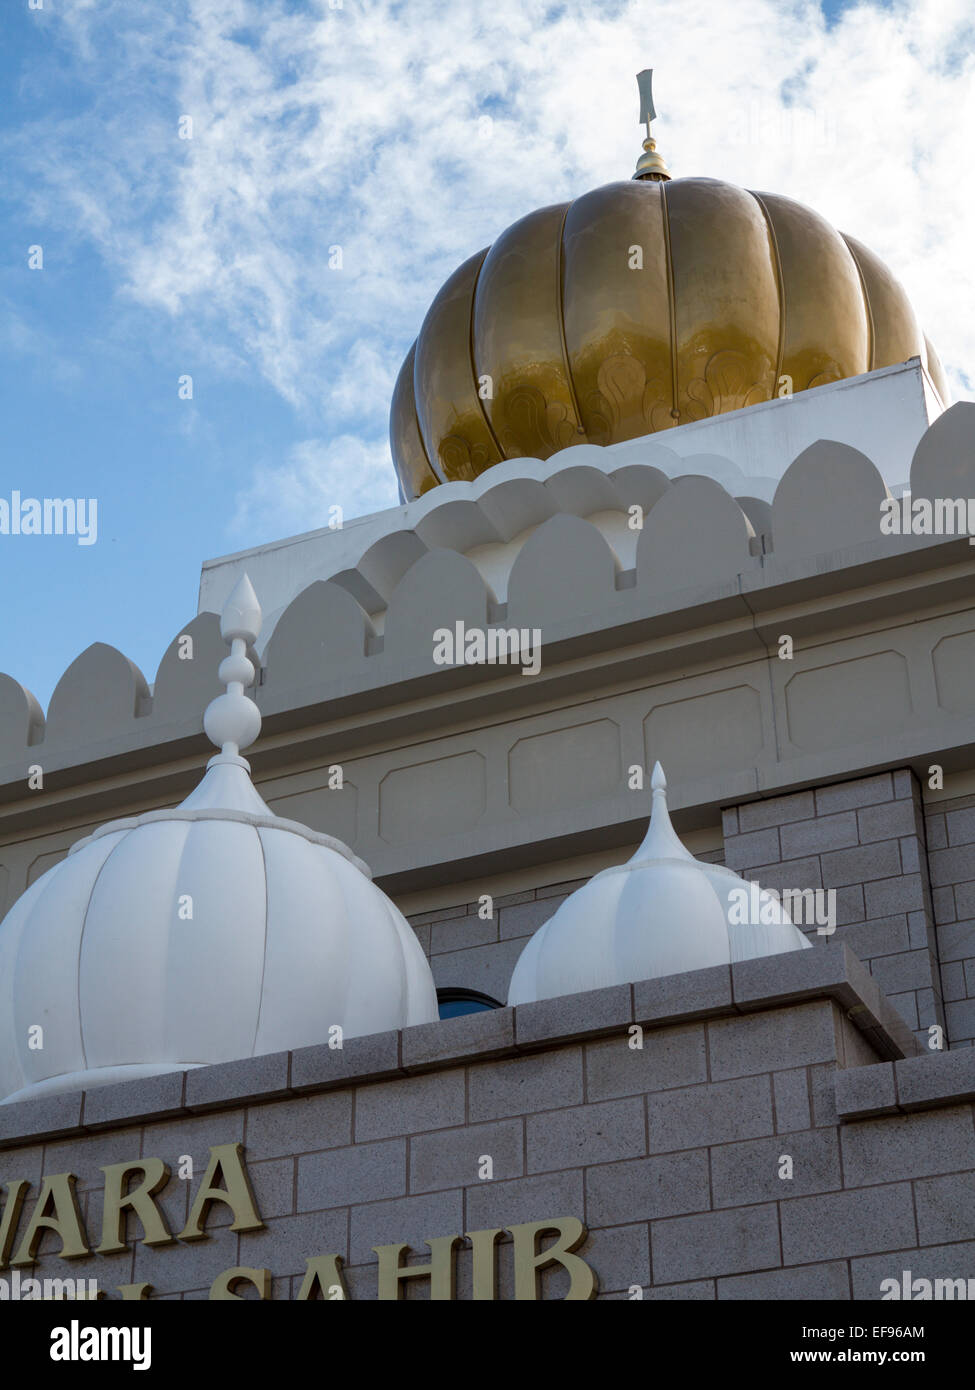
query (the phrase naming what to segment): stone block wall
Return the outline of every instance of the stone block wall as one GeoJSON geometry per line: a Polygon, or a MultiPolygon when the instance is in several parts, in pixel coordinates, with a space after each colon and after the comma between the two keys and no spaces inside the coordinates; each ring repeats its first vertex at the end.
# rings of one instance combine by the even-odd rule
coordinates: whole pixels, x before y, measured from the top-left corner
{"type": "Polygon", "coordinates": [[[464,903],[429,913],[413,915],[409,919],[428,957],[437,986],[473,989],[489,995],[503,1003],[506,999],[512,971],[529,937],[550,918],[571,892],[582,886],[586,879],[572,881],[531,889],[493,898],[490,917],[479,916],[479,902],[464,903]]]}
{"type": "MultiPolygon", "coordinates": [[[[150,1281],[154,1297],[204,1299],[218,1274],[237,1264],[270,1271],[272,1298],[296,1297],[309,1256],[339,1254],[350,1298],[376,1298],[378,1245],[406,1242],[414,1265],[429,1261],[428,1239],[558,1217],[578,1216],[589,1230],[579,1252],[597,1273],[601,1298],[700,1299],[877,1299],[884,1277],[975,1277],[975,1128],[975,1052],[919,1056],[910,1031],[845,947],[829,947],[652,981],[350,1041],[342,1053],[321,1047],[0,1109],[0,1182],[26,1177],[32,1185],[19,1230],[28,1222],[42,1174],[74,1171],[91,1245],[101,1238],[101,1166],[145,1155],[164,1158],[174,1173],[159,1197],[171,1230],[180,1230],[212,1145],[242,1143],[264,1230],[236,1233],[220,1204],[212,1209],[205,1240],[148,1248],[130,1216],[124,1253],[61,1261],[53,1233],[45,1234],[35,1266],[20,1275],[97,1278],[110,1297],[118,1284],[150,1281]],[[643,1048],[630,1046],[633,1024],[641,1025],[643,1048]],[[189,1155],[196,1181],[177,1177],[189,1155]]],[[[513,1296],[511,1238],[498,1245],[498,1297],[513,1296]]],[[[457,1298],[471,1297],[472,1253],[465,1242],[457,1252],[457,1298]]],[[[564,1297],[568,1276],[557,1264],[542,1275],[541,1297],[564,1297]]],[[[406,1299],[429,1298],[428,1279],[405,1281],[406,1299]]]]}
{"type": "Polygon", "coordinates": [[[975,795],[940,802],[926,817],[927,838],[933,908],[940,948],[942,991],[951,1047],[975,1045],[975,795]]]}
{"type": "MultiPolygon", "coordinates": [[[[739,805],[724,811],[725,863],[742,876],[776,889],[836,889],[837,927],[831,939],[845,942],[860,958],[925,1046],[930,1024],[946,1025],[939,965],[939,938],[932,900],[933,864],[929,875],[925,823],[918,780],[908,768],[739,805]]],[[[948,1042],[955,1046],[957,1026],[967,1021],[970,1038],[972,1023],[955,1012],[947,1023],[948,1042]]],[[[823,943],[813,926],[806,931],[814,945],[823,943]]],[[[942,876],[950,870],[943,863],[937,870],[942,876]]]]}

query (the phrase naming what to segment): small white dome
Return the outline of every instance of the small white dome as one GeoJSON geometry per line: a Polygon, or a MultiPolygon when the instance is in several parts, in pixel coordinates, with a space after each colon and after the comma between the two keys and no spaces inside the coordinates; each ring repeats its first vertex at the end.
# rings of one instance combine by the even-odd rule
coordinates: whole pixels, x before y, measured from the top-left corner
{"type": "Polygon", "coordinates": [[[533,936],[518,959],[509,988],[508,1005],[512,1005],[809,947],[811,943],[792,922],[776,895],[744,880],[727,868],[698,861],[682,845],[673,828],[666,803],[666,782],[659,762],[653,772],[653,801],[650,825],[643,843],[627,863],[602,871],[577,890],[533,936]]]}
{"type": "Polygon", "coordinates": [[[340,1025],[346,1038],[437,1020],[438,1006],[432,975],[416,936],[394,904],[372,883],[368,868],[341,842],[273,814],[254,788],[237,746],[256,737],[261,725],[255,706],[241,692],[254,672],[243,651],[256,634],[232,634],[236,663],[220,668],[232,689],[212,705],[207,731],[223,743],[200,785],[178,808],[110,823],[73,846],[68,856],[31,885],[0,924],[0,1098],[15,1100],[327,1042],[331,1025],[340,1025]]]}

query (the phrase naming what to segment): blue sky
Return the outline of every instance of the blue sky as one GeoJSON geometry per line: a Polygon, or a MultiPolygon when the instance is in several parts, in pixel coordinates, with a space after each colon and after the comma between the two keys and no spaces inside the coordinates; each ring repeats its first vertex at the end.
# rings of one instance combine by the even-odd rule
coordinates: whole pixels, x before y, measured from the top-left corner
{"type": "Polygon", "coordinates": [[[0,364],[4,391],[0,495],[98,498],[98,543],[83,547],[67,536],[0,536],[0,665],[46,703],[61,672],[93,640],[115,644],[152,679],[165,646],[194,613],[202,560],[324,524],[333,501],[351,516],[396,502],[386,437],[389,390],[435,289],[456,264],[529,209],[630,173],[639,148],[635,69],[654,65],[658,139],[675,173],[705,173],[799,197],[875,248],[905,282],[960,394],[969,394],[975,332],[957,308],[972,301],[970,234],[973,195],[957,175],[969,165],[975,43],[967,0],[883,5],[745,0],[696,14],[681,0],[555,5],[528,0],[392,2],[388,0],[157,0],[7,0],[1,25],[0,364]],[[43,247],[43,269],[28,269],[28,247],[43,247]],[[179,399],[179,378],[193,376],[193,400],[179,399]],[[193,117],[192,139],[178,138],[183,115],[193,117]],[[342,247],[342,269],[328,268],[332,246],[342,247]]]}

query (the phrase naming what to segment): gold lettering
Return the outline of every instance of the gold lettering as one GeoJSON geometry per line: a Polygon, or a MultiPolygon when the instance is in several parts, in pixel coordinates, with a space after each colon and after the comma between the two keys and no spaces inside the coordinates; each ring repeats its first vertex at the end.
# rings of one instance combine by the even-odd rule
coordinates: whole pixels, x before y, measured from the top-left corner
{"type": "Polygon", "coordinates": [[[310,1301],[319,1298],[329,1301],[349,1298],[341,1271],[342,1257],[334,1255],[306,1258],[306,1270],[302,1284],[295,1301],[310,1301]]]}
{"type": "Polygon", "coordinates": [[[125,1214],[128,1208],[135,1213],[143,1228],[143,1243],[150,1247],[176,1242],[152,1197],[167,1184],[170,1174],[169,1168],[160,1158],[148,1158],[143,1160],[104,1166],[101,1171],[105,1174],[103,1210],[102,1240],[96,1251],[99,1255],[117,1253],[126,1250],[125,1231],[125,1214]],[[129,1174],[141,1173],[143,1180],[132,1190],[126,1191],[129,1174]]]}
{"type": "Polygon", "coordinates": [[[423,1242],[431,1248],[431,1260],[428,1264],[408,1266],[402,1264],[403,1252],[410,1250],[407,1244],[394,1244],[372,1247],[379,1257],[378,1300],[399,1300],[402,1296],[405,1281],[414,1278],[430,1278],[430,1300],[453,1300],[455,1289],[454,1248],[464,1240],[462,1236],[428,1238],[423,1242]]]}
{"type": "Polygon", "coordinates": [[[243,1146],[239,1142],[211,1147],[208,1166],[193,1204],[185,1227],[179,1237],[183,1242],[208,1238],[203,1226],[211,1204],[216,1201],[224,1202],[234,1212],[234,1220],[230,1227],[232,1231],[249,1231],[263,1229],[264,1224],[258,1213],[242,1157],[243,1146]],[[222,1188],[216,1185],[218,1179],[222,1179],[226,1185],[222,1188]]]}
{"type": "Polygon", "coordinates": [[[572,1253],[586,1240],[587,1230],[577,1217],[564,1217],[544,1221],[514,1225],[509,1228],[514,1238],[515,1300],[532,1301],[539,1299],[538,1276],[541,1270],[554,1263],[559,1263],[570,1273],[570,1286],[565,1300],[589,1300],[595,1298],[598,1286],[595,1273],[582,1258],[572,1253]],[[558,1239],[544,1250],[538,1251],[538,1237],[550,1233],[557,1233],[558,1239]]]}
{"type": "Polygon", "coordinates": [[[26,1180],[20,1179],[7,1185],[7,1195],[0,1224],[0,1269],[6,1267],[12,1243],[16,1232],[29,1184],[26,1180]]]}
{"type": "Polygon", "coordinates": [[[473,1271],[472,1281],[473,1285],[472,1295],[474,1300],[496,1300],[496,1243],[503,1234],[503,1228],[494,1228],[465,1233],[467,1239],[471,1242],[473,1271]]]}
{"type": "Polygon", "coordinates": [[[267,1300],[271,1299],[271,1271],[265,1268],[238,1266],[225,1270],[215,1278],[210,1288],[209,1299],[217,1301],[246,1301],[240,1296],[232,1291],[240,1283],[245,1282],[249,1283],[258,1289],[260,1300],[267,1300]]]}
{"type": "Polygon", "coordinates": [[[60,1257],[67,1259],[77,1258],[90,1253],[75,1192],[77,1178],[73,1173],[45,1176],[31,1221],[11,1262],[14,1267],[32,1263],[45,1230],[54,1230],[61,1240],[60,1257]]]}

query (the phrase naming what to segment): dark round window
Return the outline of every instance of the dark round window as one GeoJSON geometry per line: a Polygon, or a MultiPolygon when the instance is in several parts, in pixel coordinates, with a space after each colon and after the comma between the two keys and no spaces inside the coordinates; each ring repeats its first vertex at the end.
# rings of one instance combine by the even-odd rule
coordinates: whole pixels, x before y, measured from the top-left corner
{"type": "Polygon", "coordinates": [[[458,988],[444,988],[437,991],[440,1018],[445,1019],[503,1007],[502,1003],[490,996],[477,991],[458,988]]]}

